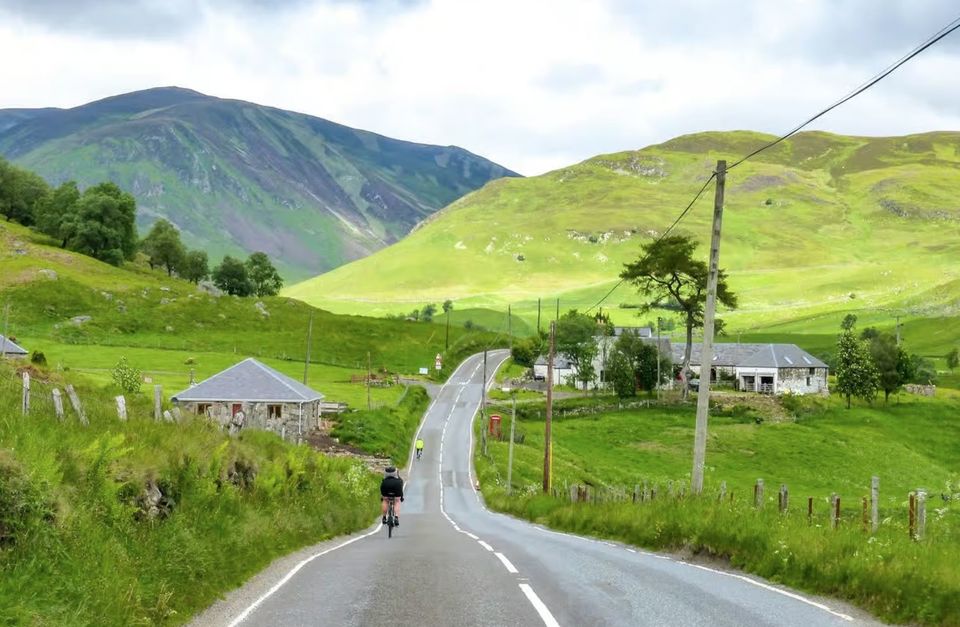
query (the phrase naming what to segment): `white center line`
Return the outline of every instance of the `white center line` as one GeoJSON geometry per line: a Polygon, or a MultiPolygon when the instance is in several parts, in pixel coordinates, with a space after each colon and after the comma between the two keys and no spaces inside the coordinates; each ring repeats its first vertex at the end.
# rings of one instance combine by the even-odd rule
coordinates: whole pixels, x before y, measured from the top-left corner
{"type": "Polygon", "coordinates": [[[514,566],[502,553],[496,552],[495,554],[510,574],[517,574],[518,570],[514,566]]]}
{"type": "Polygon", "coordinates": [[[492,546],[482,540],[481,540],[476,541],[484,548],[488,551],[492,552],[493,550],[492,546]]]}
{"type": "Polygon", "coordinates": [[[529,584],[524,583],[520,583],[519,586],[540,616],[544,623],[548,627],[559,627],[559,624],[547,607],[539,597],[533,590],[529,584]]]}

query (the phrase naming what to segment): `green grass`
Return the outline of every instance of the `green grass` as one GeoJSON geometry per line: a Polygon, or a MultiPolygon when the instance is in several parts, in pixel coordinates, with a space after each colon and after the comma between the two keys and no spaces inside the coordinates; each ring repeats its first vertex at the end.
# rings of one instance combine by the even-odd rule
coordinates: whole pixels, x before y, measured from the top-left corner
{"type": "Polygon", "coordinates": [[[110,394],[75,379],[91,425],[83,428],[69,410],[66,422],[56,421],[49,395],[50,386],[64,384],[54,373],[34,373],[31,415],[20,415],[20,385],[9,368],[0,364],[0,624],[87,625],[180,624],[267,565],[274,558],[305,545],[367,525],[376,512],[375,479],[361,465],[350,460],[326,458],[305,447],[295,447],[266,432],[250,431],[232,439],[206,421],[192,419],[178,425],[152,421],[147,398],[130,397],[128,423],[118,422],[110,394]],[[164,493],[167,516],[144,518],[140,498],[147,485],[156,485],[164,493]]]}
{"type": "MultiPolygon", "coordinates": [[[[723,314],[733,331],[760,331],[791,320],[804,332],[804,321],[849,310],[871,312],[890,321],[898,313],[908,322],[956,315],[955,303],[960,293],[960,246],[953,234],[959,216],[953,196],[960,179],[955,133],[936,133],[898,138],[857,138],[806,132],[740,166],[728,175],[721,261],[740,300],[740,310],[723,314]]],[[[450,205],[405,239],[373,255],[287,289],[284,293],[338,312],[399,312],[423,303],[453,299],[459,308],[512,309],[532,327],[536,325],[538,296],[543,299],[542,317],[553,318],[556,297],[563,309],[592,307],[615,285],[624,262],[637,258],[641,244],[664,229],[698,189],[718,158],[731,159],[768,138],[757,133],[696,134],[638,151],[604,155],[535,178],[498,180],[450,205]]],[[[619,324],[636,323],[635,311],[617,306],[640,301],[628,284],[611,294],[604,307],[619,324]]],[[[709,201],[702,201],[678,228],[706,243],[709,237],[709,201]]],[[[956,325],[938,338],[934,352],[943,353],[960,339],[956,325]]]]}
{"type": "Polygon", "coordinates": [[[424,388],[416,386],[408,389],[401,400],[396,406],[357,411],[340,415],[331,434],[344,443],[354,445],[372,454],[388,458],[398,467],[404,467],[409,456],[412,438],[429,403],[429,399],[424,388]]]}
{"type": "MultiPolygon", "coordinates": [[[[599,402],[590,398],[558,403],[553,424],[553,483],[562,494],[567,485],[590,485],[595,494],[631,494],[636,484],[658,489],[659,501],[639,505],[616,503],[571,504],[568,497],[539,496],[544,449],[542,405],[518,405],[518,430],[525,442],[516,445],[513,473],[515,496],[505,494],[508,442],[490,441],[487,456],[477,455],[477,469],[486,502],[494,508],[565,530],[612,538],[652,548],[690,551],[728,560],[735,566],[791,586],[848,599],[888,620],[934,624],[960,624],[960,576],[954,565],[960,557],[960,505],[939,499],[942,492],[960,500],[960,420],[960,393],[942,389],[934,399],[902,395],[900,400],[844,409],[841,398],[792,400],[786,406],[794,418],[785,422],[755,421],[766,414],[762,405],[734,404],[711,413],[705,473],[706,498],[677,501],[666,496],[689,488],[694,417],[693,406],[666,406],[574,416],[573,410],[599,402]],[[907,492],[920,488],[930,491],[926,539],[921,544],[907,540],[907,492]],[[860,498],[869,494],[870,476],[881,477],[881,530],[873,540],[860,530],[860,498]],[[840,531],[829,530],[827,497],[834,492],[841,497],[843,520],[840,531]],[[767,487],[765,513],[752,511],[753,484],[762,477],[767,487]],[[776,513],[778,485],[788,485],[793,510],[784,517],[776,513]],[[806,520],[806,498],[815,498],[814,521],[806,520]],[[721,482],[726,482],[728,498],[718,505],[715,498],[721,482]]],[[[510,412],[506,407],[492,408],[503,416],[503,433],[509,432],[510,412]]]]}

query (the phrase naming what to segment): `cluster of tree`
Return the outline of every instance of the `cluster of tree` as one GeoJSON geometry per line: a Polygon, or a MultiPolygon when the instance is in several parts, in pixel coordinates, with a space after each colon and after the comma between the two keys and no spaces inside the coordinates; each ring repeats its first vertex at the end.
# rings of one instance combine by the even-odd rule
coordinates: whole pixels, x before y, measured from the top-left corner
{"type": "Polygon", "coordinates": [[[220,265],[213,269],[212,278],[215,285],[229,294],[239,296],[263,296],[276,295],[279,291],[283,284],[283,280],[270,261],[268,256],[262,252],[256,252],[251,254],[245,262],[228,255],[224,257],[220,265]]]}
{"type": "MultiPolygon", "coordinates": [[[[416,308],[407,314],[388,314],[386,317],[390,319],[409,320],[427,322],[432,322],[438,311],[436,304],[430,303],[421,308],[416,308]]],[[[442,310],[444,314],[448,314],[453,308],[453,302],[448,299],[442,305],[442,310]]],[[[468,329],[473,327],[472,322],[468,329]]]]}
{"type": "Polygon", "coordinates": [[[947,367],[952,371],[953,370],[960,366],[960,349],[954,347],[945,357],[947,367]]]}
{"type": "Polygon", "coordinates": [[[611,352],[606,358],[606,377],[612,384],[615,392],[620,398],[635,397],[638,389],[646,390],[651,396],[658,385],[670,381],[672,370],[672,362],[669,354],[660,354],[655,343],[646,342],[633,331],[625,331],[616,341],[611,352]]]}
{"type": "MultiPolygon", "coordinates": [[[[640,257],[637,261],[626,264],[620,276],[635,285],[648,300],[639,309],[644,313],[656,308],[666,308],[678,311],[686,328],[686,343],[680,372],[684,399],[688,396],[690,375],[689,366],[691,354],[693,330],[703,326],[709,268],[707,263],[692,256],[697,245],[691,236],[676,235],[665,237],[643,245],[640,257]]],[[[737,305],[737,297],[728,287],[725,273],[721,268],[718,273],[717,298],[718,304],[734,310],[737,305]]],[[[715,319],[715,334],[723,334],[722,320],[715,319]]]]}
{"type": "Polygon", "coordinates": [[[175,273],[179,276],[196,284],[210,276],[207,252],[200,250],[188,250],[181,241],[180,233],[174,225],[165,219],[159,219],[154,223],[149,232],[140,243],[140,249],[147,257],[151,269],[159,267],[164,268],[171,277],[175,273]]]}
{"type": "Polygon", "coordinates": [[[90,256],[115,265],[133,257],[137,250],[136,203],[134,197],[111,182],[104,182],[80,192],[75,182],[69,181],[53,189],[39,176],[0,159],[0,215],[41,232],[57,240],[61,247],[90,256]]]}
{"type": "Polygon", "coordinates": [[[885,402],[906,383],[933,384],[936,379],[936,372],[931,363],[919,355],[907,353],[897,342],[894,336],[871,327],[865,329],[859,336],[855,335],[856,315],[848,314],[841,324],[841,333],[838,338],[835,371],[837,378],[837,391],[846,397],[848,409],[853,396],[871,402],[881,390],[884,394],[885,402]]]}

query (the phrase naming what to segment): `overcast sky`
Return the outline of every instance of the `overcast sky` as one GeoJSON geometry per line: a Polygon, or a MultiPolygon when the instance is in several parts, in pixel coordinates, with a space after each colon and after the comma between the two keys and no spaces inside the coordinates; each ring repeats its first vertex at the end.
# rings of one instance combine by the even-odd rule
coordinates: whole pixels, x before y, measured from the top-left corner
{"type": "MultiPolygon", "coordinates": [[[[177,85],[217,96],[242,99],[306,113],[402,139],[429,143],[459,145],[530,176],[602,153],[637,148],[700,130],[743,129],[780,133],[853,89],[960,14],[957,0],[748,0],[713,2],[684,0],[85,0],[0,0],[0,107],[75,106],[110,95],[156,86],[177,85]]],[[[960,128],[960,34],[959,30],[870,91],[822,120],[815,128],[853,134],[884,135],[960,128]]]]}

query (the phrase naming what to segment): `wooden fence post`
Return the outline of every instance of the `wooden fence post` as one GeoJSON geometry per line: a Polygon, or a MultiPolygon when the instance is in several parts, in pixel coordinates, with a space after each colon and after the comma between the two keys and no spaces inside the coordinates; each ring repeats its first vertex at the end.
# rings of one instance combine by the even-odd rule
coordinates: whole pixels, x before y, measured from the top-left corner
{"type": "Polygon", "coordinates": [[[159,385],[154,385],[154,419],[157,421],[161,420],[162,416],[162,386],[158,384],[159,385]]]}
{"type": "Polygon", "coordinates": [[[127,421],[127,413],[124,395],[120,395],[115,398],[116,406],[118,417],[120,421],[127,421]]]}
{"type": "Polygon", "coordinates": [[[62,422],[64,418],[64,411],[62,398],[60,390],[57,388],[52,389],[52,397],[56,416],[58,420],[62,422]]]}
{"type": "Polygon", "coordinates": [[[648,484],[646,480],[644,480],[643,485],[642,501],[646,501],[649,499],[649,495],[648,484]]]}
{"type": "Polygon", "coordinates": [[[908,520],[908,527],[909,537],[912,539],[916,539],[915,531],[916,507],[916,496],[914,492],[910,492],[909,495],[908,520]]]}
{"type": "Polygon", "coordinates": [[[755,486],[754,494],[755,498],[755,507],[759,508],[763,506],[763,502],[764,482],[763,479],[757,479],[755,486]]]}
{"type": "Polygon", "coordinates": [[[89,422],[86,416],[78,396],[72,384],[67,384],[65,388],[69,399],[74,410],[77,414],[82,425],[88,426],[89,422]]]}
{"type": "Polygon", "coordinates": [[[171,411],[172,414],[176,422],[181,422],[183,418],[181,410],[179,406],[174,406],[171,411]]]}
{"type": "Polygon", "coordinates": [[[640,493],[640,488],[639,484],[635,484],[633,490],[632,499],[633,503],[637,503],[639,499],[640,493]]]}
{"type": "Polygon", "coordinates": [[[726,482],[727,481],[722,481],[721,483],[719,495],[718,500],[718,502],[722,502],[726,494],[727,487],[726,482]]]}
{"type": "Polygon", "coordinates": [[[29,372],[25,371],[22,374],[22,411],[23,415],[28,415],[30,406],[30,377],[29,372]]]}
{"type": "Polygon", "coordinates": [[[788,509],[788,489],[786,484],[781,484],[779,492],[778,505],[779,503],[779,513],[782,514],[786,513],[788,509]]]}
{"type": "Polygon", "coordinates": [[[879,506],[879,477],[873,476],[871,480],[871,510],[872,532],[877,533],[879,522],[879,514],[878,510],[879,506]]]}
{"type": "Polygon", "coordinates": [[[831,497],[831,512],[832,526],[834,529],[838,528],[840,519],[840,511],[841,506],[840,501],[840,497],[834,493],[831,497]]]}
{"type": "Polygon", "coordinates": [[[870,528],[869,525],[868,502],[868,499],[865,495],[862,499],[862,523],[864,532],[868,532],[870,528]]]}
{"type": "Polygon", "coordinates": [[[926,508],[926,498],[927,494],[925,490],[917,490],[917,513],[916,538],[918,541],[923,539],[925,532],[926,508]]]}
{"type": "Polygon", "coordinates": [[[162,416],[165,422],[174,422],[173,416],[169,410],[165,410],[162,412],[162,416]]]}
{"type": "Polygon", "coordinates": [[[814,506],[814,497],[808,497],[808,524],[812,523],[814,506]]]}
{"type": "Polygon", "coordinates": [[[576,484],[569,487],[569,493],[570,501],[573,503],[578,501],[579,488],[576,484]]]}

